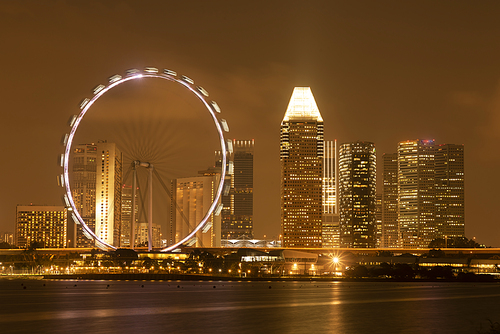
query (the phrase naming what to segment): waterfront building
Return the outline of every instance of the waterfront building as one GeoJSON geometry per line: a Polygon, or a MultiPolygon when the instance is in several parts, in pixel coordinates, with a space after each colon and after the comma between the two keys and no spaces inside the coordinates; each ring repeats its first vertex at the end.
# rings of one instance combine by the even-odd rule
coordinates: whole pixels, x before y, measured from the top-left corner
{"type": "Polygon", "coordinates": [[[398,162],[397,153],[387,153],[382,156],[383,170],[383,183],[382,206],[381,242],[379,247],[386,248],[394,248],[399,246],[399,238],[398,209],[398,162]]]}
{"type": "Polygon", "coordinates": [[[280,127],[281,199],[281,226],[283,247],[322,247],[322,235],[323,195],[322,191],[323,175],[323,121],[310,87],[295,87],[280,127]]]}
{"type": "Polygon", "coordinates": [[[67,247],[67,209],[63,206],[35,206],[31,205],[25,206],[18,205],[16,208],[16,219],[15,244],[20,248],[27,248],[34,243],[39,243],[39,247],[50,248],[63,248],[67,247]]]}
{"type": "Polygon", "coordinates": [[[376,158],[375,145],[370,142],[361,142],[341,144],[339,151],[339,201],[340,223],[340,246],[347,248],[370,248],[375,247],[376,241],[376,158]]]}
{"type": "MultiPolygon", "coordinates": [[[[253,240],[253,192],[254,140],[239,140],[233,139],[233,151],[227,159],[233,162],[233,173],[226,178],[229,185],[229,193],[222,195],[222,200],[223,208],[221,214],[221,239],[238,239],[244,236],[253,240]]],[[[220,168],[220,154],[216,154],[216,165],[220,168]]]]}

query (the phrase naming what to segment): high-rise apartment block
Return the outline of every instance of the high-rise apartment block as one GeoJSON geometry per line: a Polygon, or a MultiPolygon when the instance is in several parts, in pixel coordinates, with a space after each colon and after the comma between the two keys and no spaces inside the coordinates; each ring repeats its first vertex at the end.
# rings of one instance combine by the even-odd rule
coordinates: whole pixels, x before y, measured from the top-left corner
{"type": "Polygon", "coordinates": [[[340,243],[341,247],[350,248],[371,248],[375,247],[376,241],[376,158],[375,145],[370,142],[357,142],[342,144],[339,150],[339,175],[338,177],[339,185],[340,235],[340,243]]]}
{"type": "MultiPolygon", "coordinates": [[[[236,239],[244,237],[253,239],[253,180],[254,140],[233,140],[233,151],[232,156],[228,158],[233,162],[233,173],[227,176],[227,181],[230,187],[228,192],[222,196],[222,201],[223,207],[221,215],[221,229],[222,239],[236,239]]],[[[220,161],[218,155],[216,165],[220,168],[220,161]]]]}
{"type": "Polygon", "coordinates": [[[310,87],[295,87],[281,125],[280,150],[281,174],[281,221],[282,241],[283,247],[322,247],[322,233],[323,195],[322,191],[323,175],[323,120],[317,106],[310,87]]]}
{"type": "Polygon", "coordinates": [[[36,242],[43,247],[48,248],[63,248],[67,247],[67,209],[63,206],[36,206],[30,205],[28,206],[17,206],[16,211],[16,219],[15,242],[18,247],[23,248],[29,247],[36,242]]]}

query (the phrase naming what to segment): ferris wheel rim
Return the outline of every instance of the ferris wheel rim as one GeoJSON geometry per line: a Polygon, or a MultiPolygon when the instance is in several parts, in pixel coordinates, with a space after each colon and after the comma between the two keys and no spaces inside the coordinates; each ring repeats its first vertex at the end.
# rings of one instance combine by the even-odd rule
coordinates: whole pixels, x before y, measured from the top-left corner
{"type": "Polygon", "coordinates": [[[94,96],[90,99],[86,98],[80,104],[80,113],[74,116],[70,125],[71,129],[69,133],[64,136],[63,143],[65,147],[64,152],[61,158],[61,165],[64,169],[60,179],[65,190],[64,199],[66,206],[76,224],[80,224],[85,235],[92,238],[96,241],[96,246],[103,249],[112,249],[116,250],[118,247],[104,241],[87,225],[81,216],[77,208],[72,195],[69,179],[69,165],[71,149],[74,137],[79,126],[84,117],[94,103],[101,97],[110,90],[128,81],[144,78],[156,78],[165,79],[179,84],[190,91],[199,99],[210,114],[215,125],[220,140],[222,163],[220,178],[215,196],[207,212],[194,229],[178,242],[159,250],[165,252],[171,251],[177,248],[191,239],[207,224],[209,219],[214,212],[222,194],[226,174],[227,150],[224,132],[228,132],[227,122],[223,119],[219,120],[217,116],[221,112],[219,107],[216,102],[207,99],[209,95],[207,91],[199,86],[195,86],[193,80],[184,75],[178,76],[176,72],[164,69],[162,74],[155,68],[147,67],[143,72],[135,69],[127,71],[126,77],[115,75],[109,78],[109,82],[107,86],[99,85],[94,89],[94,96]]]}

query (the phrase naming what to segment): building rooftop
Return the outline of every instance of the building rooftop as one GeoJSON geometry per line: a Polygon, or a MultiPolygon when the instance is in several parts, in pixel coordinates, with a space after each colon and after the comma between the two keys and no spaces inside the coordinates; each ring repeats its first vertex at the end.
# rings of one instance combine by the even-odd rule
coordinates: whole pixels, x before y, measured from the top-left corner
{"type": "Polygon", "coordinates": [[[295,87],[292,94],[287,110],[284,117],[283,122],[286,122],[290,120],[313,120],[323,122],[323,120],[316,103],[310,87],[295,87]]]}

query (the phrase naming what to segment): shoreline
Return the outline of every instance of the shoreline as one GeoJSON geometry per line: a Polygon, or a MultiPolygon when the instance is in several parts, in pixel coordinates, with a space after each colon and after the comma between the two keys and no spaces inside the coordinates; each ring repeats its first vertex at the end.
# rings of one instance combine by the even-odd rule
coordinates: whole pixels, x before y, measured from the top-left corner
{"type": "MultiPolygon", "coordinates": [[[[88,273],[90,274],[76,274],[40,275],[38,279],[55,280],[119,280],[128,281],[132,280],[149,281],[219,281],[223,282],[228,281],[258,281],[269,282],[278,281],[282,282],[284,281],[289,282],[298,281],[302,282],[306,281],[317,282],[473,282],[481,282],[500,283],[500,281],[489,275],[477,275],[472,279],[468,280],[450,279],[407,279],[385,278],[373,278],[369,277],[365,278],[326,277],[318,276],[277,277],[245,277],[223,276],[201,275],[177,274],[149,274],[145,273],[131,274],[112,274],[108,273],[102,274],[88,273]]],[[[28,279],[27,275],[26,277],[17,277],[15,278],[28,279]]]]}

